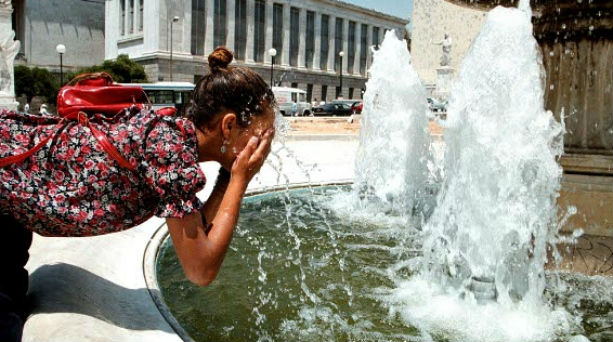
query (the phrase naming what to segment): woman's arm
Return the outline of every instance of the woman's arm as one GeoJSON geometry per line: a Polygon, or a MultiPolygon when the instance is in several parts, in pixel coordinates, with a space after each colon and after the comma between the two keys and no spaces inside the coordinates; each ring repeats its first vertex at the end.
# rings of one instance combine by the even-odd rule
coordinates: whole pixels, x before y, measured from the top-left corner
{"type": "Polygon", "coordinates": [[[204,225],[201,213],[190,214],[180,219],[171,218],[167,219],[167,224],[174,246],[187,278],[196,285],[206,286],[214,280],[220,268],[232,237],[238,218],[241,202],[249,182],[262,166],[269,152],[274,133],[271,129],[260,139],[253,137],[245,148],[237,157],[232,168],[231,175],[222,197],[219,192],[207,202],[203,211],[204,215],[213,217],[209,222],[210,229],[207,234],[207,229],[204,225]]]}

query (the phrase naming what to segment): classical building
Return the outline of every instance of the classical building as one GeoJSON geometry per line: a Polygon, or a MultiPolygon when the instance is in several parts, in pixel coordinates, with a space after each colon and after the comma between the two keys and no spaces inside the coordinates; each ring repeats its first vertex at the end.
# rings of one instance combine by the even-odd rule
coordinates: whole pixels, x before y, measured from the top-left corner
{"type": "Polygon", "coordinates": [[[237,64],[250,67],[258,72],[268,81],[271,77],[271,56],[268,51],[274,47],[277,52],[274,65],[273,83],[307,90],[309,100],[331,100],[339,96],[346,98],[360,98],[366,82],[366,73],[371,57],[370,47],[380,43],[386,30],[393,29],[403,32],[409,20],[396,17],[335,0],[130,0],[106,0],[106,59],[114,59],[120,54],[127,54],[134,60],[144,65],[149,79],[170,81],[172,63],[172,81],[196,81],[205,73],[206,57],[215,47],[223,45],[233,51],[237,64]],[[343,80],[340,90],[340,73],[343,80]],[[341,50],[345,56],[340,57],[341,50]]]}
{"type": "Polygon", "coordinates": [[[59,73],[60,65],[60,59],[56,49],[57,44],[64,44],[67,50],[63,55],[63,66],[67,69],[75,69],[102,63],[104,59],[104,0],[13,0],[12,26],[16,34],[15,38],[21,42],[21,47],[15,63],[45,68],[51,71],[59,73]]]}

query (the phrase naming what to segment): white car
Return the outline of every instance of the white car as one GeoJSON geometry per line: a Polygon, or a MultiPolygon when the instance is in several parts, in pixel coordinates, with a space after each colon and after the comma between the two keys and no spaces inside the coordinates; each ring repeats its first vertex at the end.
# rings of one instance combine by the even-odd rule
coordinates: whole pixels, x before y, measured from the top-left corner
{"type": "Polygon", "coordinates": [[[273,87],[272,90],[275,96],[281,114],[285,116],[308,116],[312,115],[312,104],[306,101],[306,91],[297,88],[281,87],[273,87]]]}

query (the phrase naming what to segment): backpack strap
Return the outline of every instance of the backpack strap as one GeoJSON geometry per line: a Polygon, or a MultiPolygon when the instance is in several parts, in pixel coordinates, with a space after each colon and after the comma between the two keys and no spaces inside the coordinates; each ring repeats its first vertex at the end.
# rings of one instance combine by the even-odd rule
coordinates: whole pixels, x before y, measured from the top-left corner
{"type": "Polygon", "coordinates": [[[106,135],[91,124],[86,113],[82,112],[75,112],[63,117],[55,126],[52,134],[41,140],[36,146],[25,152],[17,155],[0,158],[0,168],[13,164],[22,162],[38,151],[47,144],[49,140],[55,136],[71,121],[77,121],[82,125],[87,126],[91,131],[94,137],[102,146],[106,153],[122,167],[135,172],[136,171],[136,167],[130,164],[109,140],[106,135]]]}

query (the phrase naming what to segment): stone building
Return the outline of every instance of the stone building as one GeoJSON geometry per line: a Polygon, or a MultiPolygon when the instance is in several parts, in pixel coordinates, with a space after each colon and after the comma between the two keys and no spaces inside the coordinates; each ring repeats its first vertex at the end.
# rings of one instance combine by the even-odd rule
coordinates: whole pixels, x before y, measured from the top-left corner
{"type": "Polygon", "coordinates": [[[104,59],[104,0],[12,0],[13,9],[12,20],[13,28],[16,33],[15,39],[21,41],[21,48],[16,60],[16,64],[40,67],[59,73],[60,61],[56,48],[58,44],[66,45],[66,51],[63,56],[63,64],[66,69],[74,69],[102,63],[104,59]]]}
{"type": "Polygon", "coordinates": [[[480,10],[458,5],[444,0],[414,0],[411,41],[412,63],[423,83],[429,88],[434,88],[437,78],[437,70],[440,66],[442,51],[440,43],[444,38],[445,32],[452,38],[452,46],[450,55],[451,59],[450,67],[457,71],[464,56],[485,21],[487,11],[480,10]]]}
{"type": "Polygon", "coordinates": [[[266,81],[270,80],[272,58],[268,51],[274,47],[277,52],[275,59],[273,78],[275,84],[298,87],[306,91],[308,100],[331,100],[339,96],[346,98],[360,98],[366,82],[366,72],[371,60],[370,47],[380,43],[386,30],[395,29],[403,32],[408,20],[334,0],[106,0],[106,59],[114,59],[120,54],[127,54],[134,60],[143,64],[150,80],[170,80],[171,49],[172,53],[172,81],[195,81],[205,73],[206,57],[217,46],[224,45],[234,52],[237,64],[247,66],[259,72],[266,81]],[[341,68],[343,76],[343,89],[339,89],[341,68]],[[342,67],[339,54],[343,50],[342,67]]]}

